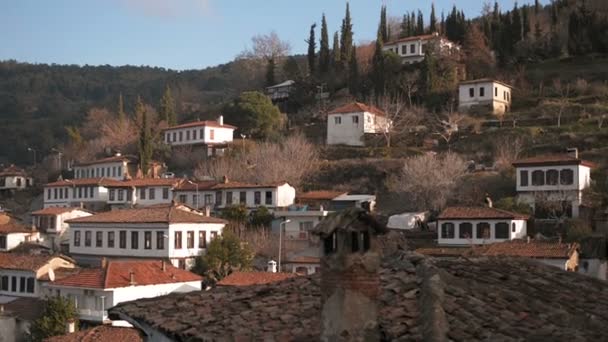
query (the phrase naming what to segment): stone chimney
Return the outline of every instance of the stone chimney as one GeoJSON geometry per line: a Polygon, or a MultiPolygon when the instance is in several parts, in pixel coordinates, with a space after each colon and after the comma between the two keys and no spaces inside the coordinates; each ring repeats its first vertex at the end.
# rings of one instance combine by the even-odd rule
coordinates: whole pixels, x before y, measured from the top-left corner
{"type": "Polygon", "coordinates": [[[161,269],[164,273],[166,270],[166,262],[163,260],[161,260],[161,269]]]}
{"type": "Polygon", "coordinates": [[[579,153],[578,148],[568,148],[567,151],[568,154],[572,157],[576,159],[579,159],[579,153]]]}
{"type": "Polygon", "coordinates": [[[136,285],[135,279],[135,275],[133,271],[131,269],[129,272],[129,285],[134,286],[136,285]]]}
{"type": "Polygon", "coordinates": [[[376,221],[372,214],[358,208],[352,208],[331,215],[325,218],[312,232],[320,237],[321,243],[321,303],[322,307],[321,318],[321,341],[380,341],[380,332],[378,322],[378,307],[377,300],[380,289],[380,279],[378,273],[380,266],[380,255],[376,239],[379,234],[387,233],[387,228],[376,221]]]}
{"type": "Polygon", "coordinates": [[[222,178],[222,183],[225,184],[229,183],[229,179],[225,174],[222,178]]]}
{"type": "Polygon", "coordinates": [[[211,207],[209,205],[205,205],[204,210],[204,214],[206,217],[210,217],[211,215],[211,207]]]}
{"type": "Polygon", "coordinates": [[[122,156],[121,152],[120,151],[116,151],[114,155],[115,157],[119,157],[122,156]]]}
{"type": "Polygon", "coordinates": [[[493,206],[493,202],[490,196],[486,192],[485,200],[484,198],[485,203],[488,208],[492,208],[493,206]]]}
{"type": "Polygon", "coordinates": [[[267,264],[267,271],[271,273],[277,273],[277,262],[273,260],[269,260],[267,264]]]}
{"type": "Polygon", "coordinates": [[[76,329],[76,323],[74,319],[71,319],[67,321],[66,326],[66,333],[68,334],[75,333],[76,329]]]}
{"type": "Polygon", "coordinates": [[[224,124],[223,119],[223,115],[220,115],[217,120],[218,124],[221,126],[225,125],[224,124]]]}
{"type": "Polygon", "coordinates": [[[108,264],[107,258],[103,257],[101,259],[100,265],[102,269],[106,269],[107,267],[107,262],[108,264]]]}

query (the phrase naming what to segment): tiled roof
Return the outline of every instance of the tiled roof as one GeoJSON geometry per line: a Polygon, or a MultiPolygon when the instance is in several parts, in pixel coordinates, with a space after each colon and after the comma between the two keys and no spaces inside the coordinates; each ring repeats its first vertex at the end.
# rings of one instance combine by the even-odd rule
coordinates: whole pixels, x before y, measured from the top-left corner
{"type": "Polygon", "coordinates": [[[357,102],[352,102],[339,107],[335,109],[327,114],[342,114],[351,113],[368,112],[376,115],[383,116],[387,116],[383,111],[376,107],[357,102]]]}
{"type": "Polygon", "coordinates": [[[302,193],[297,195],[296,199],[299,200],[331,200],[341,195],[346,194],[346,192],[340,191],[318,190],[316,191],[311,191],[302,193]]]}
{"type": "Polygon", "coordinates": [[[267,183],[263,184],[245,183],[243,182],[230,181],[226,182],[221,182],[217,183],[211,187],[212,190],[229,189],[254,188],[274,188],[286,184],[286,182],[267,183]]]}
{"type": "Polygon", "coordinates": [[[468,256],[466,257],[477,256],[493,256],[516,257],[539,258],[552,258],[567,259],[570,250],[572,246],[568,244],[555,241],[545,241],[533,240],[529,242],[522,240],[512,240],[503,242],[488,244],[480,246],[468,247],[430,247],[417,249],[416,252],[426,255],[443,257],[468,256]]]}
{"type": "Polygon", "coordinates": [[[490,82],[497,83],[509,88],[513,88],[512,86],[505,83],[501,81],[496,80],[489,78],[481,78],[483,79],[478,79],[462,81],[459,84],[463,85],[470,84],[485,83],[490,82]]]}
{"type": "Polygon", "coordinates": [[[44,340],[46,342],[101,342],[105,341],[116,342],[144,342],[144,337],[137,329],[124,327],[117,327],[105,325],[99,326],[69,334],[51,337],[44,340]]]}
{"type": "Polygon", "coordinates": [[[521,166],[542,166],[565,165],[580,165],[587,166],[593,168],[598,167],[595,163],[571,156],[569,155],[564,154],[560,155],[550,155],[531,157],[517,160],[512,164],[516,167],[521,166]]]}
{"type": "Polygon", "coordinates": [[[196,183],[198,185],[198,190],[200,191],[213,189],[211,188],[219,182],[215,181],[202,181],[192,182],[195,184],[193,184],[187,181],[185,181],[181,183],[173,190],[176,191],[196,191],[197,189],[196,183]]]}
{"type": "Polygon", "coordinates": [[[23,298],[18,298],[8,303],[4,304],[5,315],[7,314],[15,317],[23,321],[31,322],[41,317],[42,317],[43,312],[41,309],[44,304],[44,300],[37,298],[31,298],[21,297],[23,298]]]}
{"type": "Polygon", "coordinates": [[[522,214],[507,211],[496,208],[482,207],[449,207],[444,209],[438,217],[439,220],[458,219],[520,219],[525,220],[529,218],[529,216],[522,214]]]}
{"type": "Polygon", "coordinates": [[[246,286],[266,284],[282,281],[297,275],[290,273],[282,273],[260,272],[234,272],[229,275],[217,283],[217,285],[224,286],[246,286]]]}
{"type": "Polygon", "coordinates": [[[63,256],[51,255],[39,255],[23,254],[4,252],[0,252],[0,269],[24,270],[29,271],[36,271],[48,263],[54,258],[62,258],[66,260],[72,262],[63,256]]]}
{"type": "Polygon", "coordinates": [[[10,166],[0,171],[0,177],[15,176],[20,176],[27,177],[27,176],[26,172],[22,169],[14,165],[10,165],[10,166]]]}
{"type": "Polygon", "coordinates": [[[69,180],[67,179],[49,183],[46,184],[45,187],[57,187],[86,186],[106,186],[120,184],[123,182],[121,181],[103,177],[99,178],[85,178],[73,179],[69,180]]]}
{"type": "Polygon", "coordinates": [[[98,164],[117,162],[127,161],[128,162],[136,161],[138,159],[134,156],[126,156],[128,155],[122,156],[113,156],[96,160],[85,162],[81,162],[74,165],[75,166],[86,166],[98,164]]]}
{"type": "Polygon", "coordinates": [[[108,185],[108,187],[135,187],[158,186],[176,186],[185,181],[181,178],[140,178],[138,179],[133,179],[115,183],[108,185]]]}
{"type": "Polygon", "coordinates": [[[105,289],[119,288],[131,286],[130,281],[130,273],[133,271],[135,286],[142,286],[185,282],[202,281],[202,277],[191,272],[174,267],[168,262],[164,262],[165,271],[162,267],[163,262],[158,260],[109,260],[107,264],[106,268],[83,268],[78,273],[53,282],[51,286],[62,286],[88,288],[105,289]]]}
{"type": "Polygon", "coordinates": [[[33,230],[24,225],[20,221],[13,217],[5,213],[0,213],[0,234],[21,233],[30,233],[34,232],[33,230]]]}
{"type": "Polygon", "coordinates": [[[320,259],[319,257],[309,256],[295,256],[286,260],[286,263],[293,263],[312,264],[318,264],[320,263],[320,259]]]}
{"type": "Polygon", "coordinates": [[[165,204],[133,209],[123,209],[103,212],[89,216],[67,220],[68,223],[224,223],[228,222],[218,218],[205,216],[194,212],[181,209],[179,205],[175,204],[165,204]]]}
{"type": "Polygon", "coordinates": [[[77,210],[87,212],[91,212],[83,208],[75,207],[48,207],[50,208],[46,208],[32,212],[31,215],[59,215],[77,210]]]}
{"type": "MultiPolygon", "coordinates": [[[[402,250],[384,257],[379,275],[381,289],[378,299],[378,322],[383,340],[416,341],[519,341],[526,340],[543,341],[604,340],[608,333],[608,285],[602,281],[521,258],[431,259],[412,252],[402,250]]],[[[193,292],[123,303],[109,310],[111,316],[127,317],[146,324],[175,340],[270,340],[303,341],[320,340],[321,296],[319,275],[292,278],[276,283],[243,287],[222,286],[210,291],[193,292]]]]}
{"type": "Polygon", "coordinates": [[[431,34],[426,34],[428,35],[422,35],[406,37],[387,42],[383,45],[391,45],[404,42],[414,41],[423,40],[427,40],[436,38],[440,38],[439,36],[431,34]]]}
{"type": "Polygon", "coordinates": [[[209,120],[207,121],[198,121],[182,124],[179,125],[166,128],[164,131],[177,129],[204,126],[222,128],[236,129],[238,127],[227,124],[220,125],[217,121],[209,120]]]}

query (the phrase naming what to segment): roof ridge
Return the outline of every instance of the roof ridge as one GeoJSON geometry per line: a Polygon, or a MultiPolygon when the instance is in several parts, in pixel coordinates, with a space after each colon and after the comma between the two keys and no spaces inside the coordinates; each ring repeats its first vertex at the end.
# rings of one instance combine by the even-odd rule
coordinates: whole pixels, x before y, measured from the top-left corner
{"type": "Polygon", "coordinates": [[[422,335],[425,340],[438,341],[442,341],[446,339],[449,329],[449,325],[443,305],[445,297],[445,282],[439,269],[431,262],[429,258],[422,258],[416,268],[422,278],[422,282],[420,286],[420,292],[419,307],[421,316],[426,316],[427,319],[421,319],[422,323],[422,335]]]}

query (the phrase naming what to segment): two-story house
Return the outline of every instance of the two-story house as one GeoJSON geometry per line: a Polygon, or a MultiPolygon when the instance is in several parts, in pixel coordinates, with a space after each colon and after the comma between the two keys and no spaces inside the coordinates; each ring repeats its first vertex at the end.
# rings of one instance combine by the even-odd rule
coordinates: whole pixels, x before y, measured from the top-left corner
{"type": "Polygon", "coordinates": [[[174,190],[185,180],[181,178],[143,178],[141,179],[134,179],[108,185],[108,204],[113,208],[124,208],[131,207],[136,205],[140,206],[144,206],[162,204],[170,204],[174,198],[174,190]]]}
{"type": "Polygon", "coordinates": [[[511,107],[511,97],[512,87],[503,82],[491,79],[479,79],[460,82],[459,87],[459,110],[464,111],[475,108],[484,107],[489,108],[491,113],[498,115],[505,114],[511,107]]]}
{"type": "Polygon", "coordinates": [[[51,248],[52,251],[60,251],[63,253],[68,253],[69,239],[69,232],[68,234],[69,225],[65,222],[70,219],[93,215],[90,211],[81,208],[67,207],[49,207],[31,213],[32,226],[41,233],[46,245],[51,248]]]}
{"type": "Polygon", "coordinates": [[[594,163],[579,158],[578,151],[573,150],[572,154],[540,156],[517,160],[512,164],[516,169],[516,186],[518,201],[531,205],[537,217],[553,219],[563,216],[575,218],[579,217],[580,207],[583,200],[583,190],[589,186],[591,181],[591,169],[595,167],[594,163]]]}
{"type": "Polygon", "coordinates": [[[234,131],[236,127],[224,123],[223,116],[219,116],[218,121],[197,121],[170,127],[164,130],[164,142],[172,147],[189,146],[201,146],[205,148],[205,152],[207,156],[213,156],[223,153],[224,150],[233,140],[234,131]]]}
{"type": "Polygon", "coordinates": [[[274,102],[283,101],[288,99],[292,90],[293,90],[296,81],[290,80],[286,81],[266,88],[266,93],[270,98],[274,102]]]}
{"type": "Polygon", "coordinates": [[[452,55],[458,53],[460,50],[460,46],[439,35],[437,32],[433,34],[408,37],[386,42],[383,47],[383,51],[391,51],[399,56],[404,64],[411,64],[423,61],[425,57],[426,52],[430,50],[443,55],[452,55]]]}
{"type": "Polygon", "coordinates": [[[66,179],[46,184],[44,188],[44,208],[55,207],[82,207],[88,210],[96,211],[105,210],[108,202],[108,185],[114,185],[121,184],[121,181],[110,178],[100,177],[98,178],[92,178],[66,179]]]}
{"type": "Polygon", "coordinates": [[[353,102],[337,108],[328,113],[327,122],[327,145],[334,145],[365,146],[364,136],[367,134],[379,134],[387,132],[391,129],[391,121],[383,111],[373,106],[369,106],[358,102],[353,102]]]}
{"type": "Polygon", "coordinates": [[[0,251],[8,251],[13,249],[23,243],[28,242],[35,241],[40,238],[39,232],[35,229],[30,228],[26,226],[20,221],[5,212],[0,212],[0,251]]]}
{"type": "Polygon", "coordinates": [[[0,191],[7,190],[22,190],[33,185],[33,178],[29,176],[23,169],[19,168],[14,165],[10,165],[9,167],[3,169],[0,173],[0,191]]]}
{"type": "Polygon", "coordinates": [[[85,264],[99,264],[103,257],[114,258],[162,259],[169,260],[174,266],[181,268],[189,268],[193,265],[195,257],[206,250],[208,243],[217,236],[222,234],[223,229],[227,222],[218,218],[207,216],[200,212],[176,203],[152,206],[133,209],[121,209],[100,213],[90,216],[68,220],[70,239],[69,252],[76,260],[85,264]]]}
{"type": "Polygon", "coordinates": [[[153,161],[149,163],[147,175],[143,175],[139,166],[137,157],[124,155],[117,153],[113,156],[91,161],[77,163],[73,167],[74,179],[81,179],[104,178],[116,180],[121,180],[146,177],[153,178],[160,177],[164,169],[160,163],[153,161]]]}
{"type": "Polygon", "coordinates": [[[78,319],[95,323],[108,323],[107,309],[114,307],[120,303],[145,298],[152,298],[173,293],[183,293],[201,290],[202,277],[185,270],[177,268],[167,262],[159,260],[104,260],[101,267],[79,269],[76,273],[55,281],[44,284],[49,294],[62,296],[72,301],[78,313],[78,319]]]}

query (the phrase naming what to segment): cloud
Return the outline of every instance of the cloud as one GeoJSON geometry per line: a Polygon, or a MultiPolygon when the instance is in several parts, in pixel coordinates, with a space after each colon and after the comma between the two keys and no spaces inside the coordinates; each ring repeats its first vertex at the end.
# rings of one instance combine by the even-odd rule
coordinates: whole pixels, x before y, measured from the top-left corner
{"type": "Polygon", "coordinates": [[[212,15],[213,10],[209,0],[119,0],[130,10],[148,16],[172,19],[190,16],[199,17],[212,15]]]}

